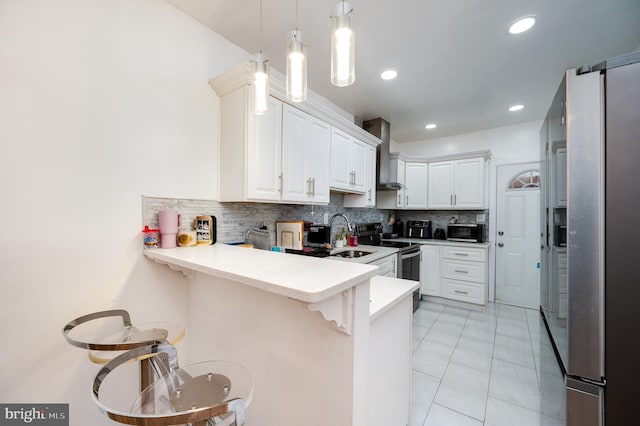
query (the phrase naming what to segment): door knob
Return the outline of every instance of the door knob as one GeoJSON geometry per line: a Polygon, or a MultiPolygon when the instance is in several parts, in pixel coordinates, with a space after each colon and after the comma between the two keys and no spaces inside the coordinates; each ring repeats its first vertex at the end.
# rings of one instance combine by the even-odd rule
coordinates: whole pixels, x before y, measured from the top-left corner
{"type": "Polygon", "coordinates": [[[498,243],[498,247],[502,247],[505,245],[502,243],[498,243]]]}
{"type": "Polygon", "coordinates": [[[503,236],[504,234],[504,232],[503,231],[499,231],[498,234],[498,235],[503,236]]]}

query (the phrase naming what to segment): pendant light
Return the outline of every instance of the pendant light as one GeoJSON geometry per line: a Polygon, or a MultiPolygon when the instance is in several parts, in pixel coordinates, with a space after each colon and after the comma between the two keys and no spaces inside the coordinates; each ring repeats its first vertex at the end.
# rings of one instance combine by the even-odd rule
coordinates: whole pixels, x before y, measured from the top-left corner
{"type": "Polygon", "coordinates": [[[353,10],[350,3],[342,1],[335,6],[334,14],[331,18],[332,22],[331,63],[331,81],[334,86],[348,86],[354,83],[355,79],[355,45],[354,32],[352,26],[352,14],[353,10]]]}
{"type": "Polygon", "coordinates": [[[262,0],[260,0],[260,26],[259,30],[260,34],[260,51],[252,56],[251,62],[253,75],[252,88],[254,113],[257,115],[262,115],[268,110],[269,100],[269,67],[268,60],[262,52],[262,0]]]}
{"type": "Polygon", "coordinates": [[[296,0],[296,29],[288,33],[287,38],[286,83],[286,95],[289,100],[293,102],[302,102],[306,101],[307,95],[307,67],[305,50],[302,38],[302,34],[298,29],[298,0],[296,0]]]}

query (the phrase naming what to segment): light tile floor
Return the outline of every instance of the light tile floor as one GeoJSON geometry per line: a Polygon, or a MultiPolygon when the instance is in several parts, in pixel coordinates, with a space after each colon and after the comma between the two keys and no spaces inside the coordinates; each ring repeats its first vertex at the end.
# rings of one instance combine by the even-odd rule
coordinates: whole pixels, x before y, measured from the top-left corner
{"type": "Polygon", "coordinates": [[[413,364],[410,426],[559,426],[565,424],[564,415],[563,379],[538,311],[503,305],[489,303],[483,312],[423,301],[413,317],[413,364]]]}

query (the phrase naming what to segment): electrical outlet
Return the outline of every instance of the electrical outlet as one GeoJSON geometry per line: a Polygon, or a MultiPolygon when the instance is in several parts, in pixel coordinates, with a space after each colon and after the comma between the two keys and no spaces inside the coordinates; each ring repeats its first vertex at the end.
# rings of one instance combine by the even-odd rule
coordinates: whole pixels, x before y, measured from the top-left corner
{"type": "Polygon", "coordinates": [[[328,212],[325,212],[323,218],[323,222],[326,226],[327,225],[329,221],[329,217],[328,212]]]}
{"type": "Polygon", "coordinates": [[[486,215],[484,214],[477,214],[476,217],[476,223],[485,223],[486,219],[486,215]]]}

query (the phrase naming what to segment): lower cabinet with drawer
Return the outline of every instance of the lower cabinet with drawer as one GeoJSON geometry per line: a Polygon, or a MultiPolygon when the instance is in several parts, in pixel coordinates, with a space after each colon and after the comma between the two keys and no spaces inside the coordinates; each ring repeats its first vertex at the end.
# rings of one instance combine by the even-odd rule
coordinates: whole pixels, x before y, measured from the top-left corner
{"type": "Polygon", "coordinates": [[[421,293],[427,295],[482,305],[486,304],[488,260],[488,246],[478,247],[456,246],[442,244],[438,246],[432,243],[423,245],[423,256],[421,266],[421,293]]]}

